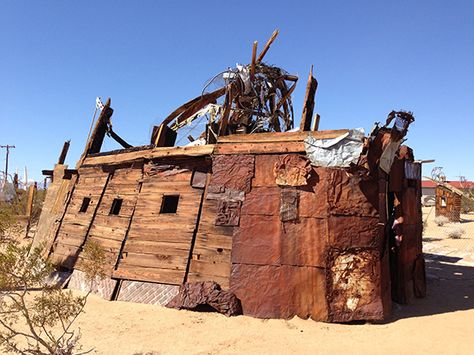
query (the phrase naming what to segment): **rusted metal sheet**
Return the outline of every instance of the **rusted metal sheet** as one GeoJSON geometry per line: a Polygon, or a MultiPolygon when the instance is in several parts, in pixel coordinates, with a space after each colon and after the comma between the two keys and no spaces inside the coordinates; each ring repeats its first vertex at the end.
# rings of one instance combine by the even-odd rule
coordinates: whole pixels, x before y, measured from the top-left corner
{"type": "Polygon", "coordinates": [[[330,216],[327,221],[328,225],[328,242],[331,247],[340,248],[368,247],[375,248],[380,248],[384,240],[379,238],[379,230],[378,228],[379,222],[378,218],[374,217],[346,216],[330,216]]]}
{"type": "Polygon", "coordinates": [[[245,192],[249,192],[251,188],[251,181],[254,174],[254,156],[250,155],[218,155],[213,157],[212,170],[212,174],[210,182],[210,189],[214,192],[225,192],[226,189],[236,190],[245,192]]]}
{"type": "Polygon", "coordinates": [[[297,315],[304,319],[311,317],[315,320],[323,321],[327,319],[327,308],[325,300],[325,272],[323,268],[290,266],[234,264],[231,273],[231,289],[241,301],[244,314],[260,318],[281,318],[288,319],[297,315]]]}
{"type": "Polygon", "coordinates": [[[289,189],[282,189],[280,195],[280,220],[283,222],[292,221],[296,221],[298,218],[298,213],[299,195],[297,190],[289,189]]]}
{"type": "Polygon", "coordinates": [[[214,281],[205,281],[203,282],[198,282],[186,283],[180,286],[178,294],[165,306],[171,308],[195,310],[203,306],[209,306],[213,309],[227,316],[233,316],[242,314],[242,309],[239,299],[231,292],[224,290],[214,281]]]}
{"type": "Polygon", "coordinates": [[[300,197],[299,212],[299,217],[312,217],[323,218],[328,215],[328,205],[327,201],[328,197],[328,192],[329,174],[331,170],[326,168],[313,167],[307,186],[301,186],[297,188],[300,197]]]}
{"type": "Polygon", "coordinates": [[[365,180],[356,175],[350,174],[345,169],[331,169],[327,178],[328,192],[328,205],[330,214],[339,215],[354,215],[375,217],[378,216],[378,194],[379,192],[377,184],[373,179],[365,180]]]}
{"type": "Polygon", "coordinates": [[[307,181],[312,170],[309,161],[305,156],[292,154],[294,155],[286,155],[281,157],[275,162],[273,170],[276,184],[286,186],[302,186],[307,185],[307,181]]]}
{"type": "Polygon", "coordinates": [[[241,201],[232,201],[220,200],[218,204],[218,209],[215,224],[217,226],[238,226],[240,218],[241,201]]]}
{"type": "Polygon", "coordinates": [[[304,266],[325,267],[326,261],[325,257],[327,244],[327,220],[320,218],[301,218],[296,222],[284,222],[282,226],[281,243],[281,264],[297,266],[304,266]]]}
{"type": "Polygon", "coordinates": [[[240,221],[240,227],[234,230],[232,245],[232,263],[239,263],[263,265],[279,264],[281,260],[281,232],[282,227],[278,216],[242,215],[240,221]]]}
{"type": "Polygon", "coordinates": [[[405,224],[418,224],[422,223],[422,214],[421,207],[420,203],[417,202],[421,200],[421,197],[416,188],[409,187],[403,190],[402,200],[403,218],[405,224]]]}
{"type": "Polygon", "coordinates": [[[255,176],[252,182],[252,187],[276,187],[275,177],[273,173],[273,169],[275,165],[279,159],[286,155],[255,155],[255,176]]]}
{"type": "Polygon", "coordinates": [[[328,254],[327,285],[327,300],[329,308],[329,320],[333,322],[347,322],[357,320],[382,320],[384,317],[384,308],[380,293],[381,273],[379,254],[376,250],[355,248],[342,250],[338,249],[332,249],[328,254]]]}
{"type": "Polygon", "coordinates": [[[256,215],[260,215],[275,216],[279,214],[279,208],[281,188],[277,187],[253,187],[249,193],[245,195],[245,199],[242,204],[241,214],[256,215]]]}

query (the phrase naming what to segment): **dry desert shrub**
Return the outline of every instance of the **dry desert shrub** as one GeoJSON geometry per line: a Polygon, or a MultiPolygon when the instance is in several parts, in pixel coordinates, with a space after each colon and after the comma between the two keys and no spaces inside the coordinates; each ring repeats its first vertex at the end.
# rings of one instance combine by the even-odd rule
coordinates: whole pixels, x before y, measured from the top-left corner
{"type": "Polygon", "coordinates": [[[465,232],[463,228],[459,226],[454,226],[456,227],[451,227],[450,229],[446,231],[447,236],[452,239],[460,239],[461,237],[465,232]]]}
{"type": "Polygon", "coordinates": [[[434,222],[435,222],[437,226],[443,226],[445,224],[449,223],[449,219],[447,217],[443,216],[437,216],[436,218],[435,216],[434,222]]]}

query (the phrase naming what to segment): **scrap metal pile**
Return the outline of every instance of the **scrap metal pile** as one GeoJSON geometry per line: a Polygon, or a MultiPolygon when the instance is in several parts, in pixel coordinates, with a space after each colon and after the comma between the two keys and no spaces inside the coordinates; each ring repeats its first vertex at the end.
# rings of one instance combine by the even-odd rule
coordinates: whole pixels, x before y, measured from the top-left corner
{"type": "Polygon", "coordinates": [[[253,43],[252,60],[249,65],[237,65],[236,68],[226,70],[213,77],[205,87],[202,94],[198,97],[186,103],[174,111],[162,123],[166,125],[171,124],[170,128],[175,131],[200,117],[206,116],[208,120],[208,135],[203,134],[207,142],[215,140],[217,136],[240,133],[277,132],[284,132],[292,129],[294,125],[294,116],[291,95],[295,88],[298,77],[290,74],[280,68],[263,63],[262,60],[278,34],[276,29],[257,58],[257,42],[253,43]],[[222,86],[211,92],[205,92],[208,87],[222,86]]]}

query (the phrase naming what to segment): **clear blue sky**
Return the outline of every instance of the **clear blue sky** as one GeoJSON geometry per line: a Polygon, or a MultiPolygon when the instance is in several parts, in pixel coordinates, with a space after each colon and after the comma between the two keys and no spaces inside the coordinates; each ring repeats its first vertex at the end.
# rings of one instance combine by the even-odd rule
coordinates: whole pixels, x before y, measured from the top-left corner
{"type": "MultiPolygon", "coordinates": [[[[205,82],[215,74],[237,63],[250,62],[252,41],[258,40],[261,47],[275,28],[280,28],[280,35],[266,57],[267,61],[301,77],[294,95],[296,114],[299,120],[308,70],[313,63],[319,86],[316,99],[316,110],[321,116],[321,129],[364,127],[368,132],[374,121],[382,121],[392,109],[413,110],[416,120],[409,132],[407,144],[414,148],[416,159],[436,158],[437,163],[425,166],[424,175],[429,174],[433,166],[443,166],[448,179],[456,179],[460,174],[474,180],[474,1],[231,1],[14,1],[0,0],[0,143],[17,145],[11,154],[10,171],[28,166],[32,178],[42,181],[41,170],[53,168],[65,139],[72,143],[67,162],[73,167],[81,153],[88,133],[96,96],[112,98],[114,129],[133,145],[148,144],[151,128],[179,105],[200,94],[205,82]]],[[[5,150],[1,150],[0,165],[3,171],[5,150]]]]}

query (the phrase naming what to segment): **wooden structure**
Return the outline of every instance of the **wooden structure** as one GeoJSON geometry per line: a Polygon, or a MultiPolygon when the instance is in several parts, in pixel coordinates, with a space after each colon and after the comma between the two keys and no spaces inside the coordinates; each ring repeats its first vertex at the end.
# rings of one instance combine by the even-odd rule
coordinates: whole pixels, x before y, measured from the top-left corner
{"type": "MultiPolygon", "coordinates": [[[[307,149],[315,142],[344,149],[350,130],[318,131],[319,114],[312,123],[317,82],[310,71],[299,132],[284,132],[293,126],[289,98],[297,79],[276,69],[281,99],[276,103],[274,94],[267,97],[270,109],[263,119],[256,110],[254,97],[242,88],[253,80],[262,80],[263,71],[271,70],[260,62],[275,37],[275,33],[257,58],[255,43],[249,73],[239,69],[241,82],[233,81],[227,87],[191,100],[176,110],[154,129],[150,146],[132,147],[110,152],[100,152],[105,133],[111,131],[110,118],[113,112],[108,99],[73,174],[64,174],[64,165],[56,165],[35,245],[44,245],[48,256],[60,269],[75,272],[81,269],[83,245],[89,241],[96,241],[108,255],[107,297],[111,299],[124,299],[125,285],[148,284],[177,287],[186,283],[214,281],[237,296],[241,303],[244,314],[265,318],[290,318],[296,315],[317,320],[339,322],[383,319],[390,313],[391,301],[408,302],[415,296],[422,297],[425,289],[424,268],[421,246],[421,170],[409,148],[400,145],[413,116],[405,112],[391,112],[384,127],[376,127],[369,137],[359,140],[354,160],[346,165],[314,164],[307,149]],[[174,146],[177,129],[206,105],[215,105],[215,99],[224,93],[226,97],[217,120],[208,123],[203,146],[174,146]],[[267,129],[260,125],[269,118],[273,123],[267,129]],[[396,122],[392,128],[387,127],[394,118],[396,122]],[[248,101],[255,105],[246,111],[248,101]],[[259,133],[245,133],[260,129],[259,133]]],[[[125,147],[126,143],[114,133],[112,137],[125,147]]]]}
{"type": "Polygon", "coordinates": [[[460,218],[463,192],[459,190],[447,183],[441,183],[436,186],[435,216],[444,216],[448,218],[451,222],[460,222],[460,218]]]}

